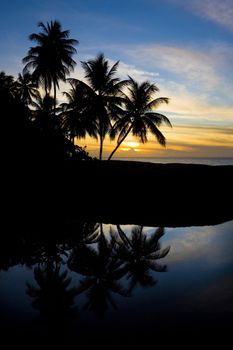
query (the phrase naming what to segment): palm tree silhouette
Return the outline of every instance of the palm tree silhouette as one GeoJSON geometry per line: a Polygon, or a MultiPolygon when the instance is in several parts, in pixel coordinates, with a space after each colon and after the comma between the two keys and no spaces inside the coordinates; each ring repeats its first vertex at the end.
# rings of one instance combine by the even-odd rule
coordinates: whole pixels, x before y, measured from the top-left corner
{"type": "Polygon", "coordinates": [[[43,86],[45,90],[45,94],[48,95],[53,85],[54,93],[54,107],[55,109],[56,97],[56,89],[59,88],[59,80],[65,81],[66,77],[74,67],[76,63],[72,58],[73,54],[77,52],[73,45],[78,45],[78,41],[74,39],[69,39],[70,34],[68,30],[62,31],[61,24],[56,20],[46,24],[39,22],[38,25],[42,30],[39,34],[34,33],[29,36],[29,39],[37,43],[37,46],[30,48],[27,56],[23,58],[23,63],[25,64],[24,73],[29,72],[32,68],[32,77],[35,82],[43,86]]]}
{"type": "Polygon", "coordinates": [[[164,228],[159,228],[150,236],[144,233],[142,226],[137,226],[132,229],[131,237],[128,237],[121,228],[120,225],[117,225],[118,235],[119,233],[120,240],[113,236],[116,241],[118,246],[117,251],[118,256],[125,262],[124,271],[129,281],[129,291],[131,292],[137,284],[144,287],[153,286],[157,282],[150,273],[152,269],[152,271],[162,272],[166,271],[166,265],[162,265],[155,262],[155,260],[160,259],[166,256],[171,248],[169,246],[162,250],[159,242],[160,237],[164,234],[164,228]]]}
{"type": "Polygon", "coordinates": [[[31,104],[34,108],[32,112],[33,118],[35,122],[42,130],[46,130],[55,129],[57,122],[55,118],[54,111],[54,100],[51,96],[47,95],[46,94],[43,98],[39,93],[36,101],[32,101],[31,104]]]}
{"type": "Polygon", "coordinates": [[[127,83],[128,87],[129,95],[124,94],[124,109],[123,114],[115,123],[110,136],[114,139],[117,133],[119,133],[116,146],[111,153],[108,159],[109,161],[130,132],[135,136],[139,138],[142,143],[147,142],[147,135],[149,131],[156,137],[160,145],[164,146],[167,144],[164,136],[158,128],[163,123],[171,126],[169,119],[165,116],[159,113],[154,112],[153,109],[163,103],[168,103],[169,99],[165,97],[155,98],[154,100],[154,93],[160,90],[154,85],[147,81],[139,84],[132,78],[129,75],[129,79],[127,83]]]}
{"type": "Polygon", "coordinates": [[[14,77],[10,75],[5,75],[7,74],[3,71],[1,71],[0,74],[0,97],[1,101],[5,103],[12,102],[15,96],[16,88],[15,84],[14,77]]]}
{"type": "Polygon", "coordinates": [[[69,83],[70,81],[71,88],[69,92],[62,93],[67,97],[68,102],[60,104],[59,109],[60,113],[59,115],[61,128],[65,131],[65,135],[67,133],[72,144],[74,144],[74,138],[85,138],[87,132],[91,137],[97,138],[97,134],[96,121],[92,118],[85,114],[85,110],[86,106],[88,106],[90,101],[88,99],[89,95],[88,92],[90,88],[86,89],[84,84],[80,89],[80,84],[74,79],[68,79],[69,83]]]}
{"type": "MultiPolygon", "coordinates": [[[[93,125],[93,135],[99,134],[100,144],[99,160],[102,160],[103,144],[106,134],[112,129],[111,121],[116,119],[117,115],[120,111],[119,107],[123,100],[121,96],[121,89],[126,83],[126,81],[120,81],[115,76],[118,67],[119,61],[115,63],[111,68],[109,63],[101,52],[95,59],[85,62],[81,62],[82,66],[85,71],[85,76],[88,84],[79,80],[76,80],[76,84],[77,88],[83,90],[86,97],[86,105],[83,111],[87,120],[91,118],[96,122],[93,125]]],[[[75,79],[73,79],[73,83],[75,83],[75,79]]]]}
{"type": "Polygon", "coordinates": [[[29,106],[33,101],[33,99],[39,99],[39,92],[37,89],[37,85],[32,81],[32,77],[30,73],[26,72],[28,73],[23,72],[25,73],[19,73],[18,78],[16,82],[16,90],[19,97],[26,106],[29,106]]]}

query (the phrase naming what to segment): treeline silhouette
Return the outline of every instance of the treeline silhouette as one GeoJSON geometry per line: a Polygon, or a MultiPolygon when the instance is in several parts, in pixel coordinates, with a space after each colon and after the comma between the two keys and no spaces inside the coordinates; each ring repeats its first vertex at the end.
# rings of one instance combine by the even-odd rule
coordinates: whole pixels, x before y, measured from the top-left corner
{"type": "Polygon", "coordinates": [[[40,32],[31,34],[28,38],[36,44],[28,50],[27,55],[23,58],[24,68],[16,79],[4,72],[0,72],[0,100],[4,118],[4,131],[6,135],[6,148],[7,156],[48,161],[71,159],[91,159],[85,148],[77,147],[75,139],[84,138],[88,135],[99,140],[100,144],[99,160],[102,158],[104,140],[107,135],[112,139],[117,139],[116,145],[109,156],[110,160],[130,132],[142,142],[147,142],[148,132],[152,133],[161,145],[165,147],[166,141],[158,127],[163,123],[171,126],[170,122],[167,117],[153,110],[163,103],[168,103],[168,98],[164,97],[155,98],[155,93],[159,91],[155,84],[148,82],[138,83],[131,77],[121,81],[117,76],[119,60],[112,67],[102,53],[95,58],[81,63],[85,74],[85,81],[68,77],[75,67],[76,63],[73,57],[76,52],[77,40],[70,38],[69,30],[62,30],[61,24],[57,20],[39,24],[40,32]],[[67,102],[58,103],[57,97],[60,81],[68,82],[70,86],[69,91],[64,93],[67,102]]]}

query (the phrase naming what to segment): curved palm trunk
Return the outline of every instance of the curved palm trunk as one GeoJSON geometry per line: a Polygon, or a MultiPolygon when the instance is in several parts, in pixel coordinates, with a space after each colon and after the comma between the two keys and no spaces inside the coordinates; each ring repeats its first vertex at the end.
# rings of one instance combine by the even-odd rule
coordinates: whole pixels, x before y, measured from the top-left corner
{"type": "Polygon", "coordinates": [[[132,123],[131,125],[126,133],[122,139],[118,142],[117,143],[116,147],[114,149],[111,153],[108,158],[108,160],[111,160],[112,157],[117,150],[128,135],[130,132],[132,128],[132,123]]]}
{"type": "Polygon", "coordinates": [[[56,105],[56,86],[55,82],[53,82],[54,88],[54,115],[55,117],[56,105]]]}

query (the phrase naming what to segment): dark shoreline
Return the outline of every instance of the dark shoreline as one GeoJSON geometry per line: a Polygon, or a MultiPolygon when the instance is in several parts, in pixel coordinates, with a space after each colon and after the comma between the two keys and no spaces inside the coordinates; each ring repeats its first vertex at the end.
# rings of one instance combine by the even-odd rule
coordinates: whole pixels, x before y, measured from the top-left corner
{"type": "Polygon", "coordinates": [[[123,223],[135,223],[150,226],[186,226],[210,224],[216,224],[233,219],[232,197],[233,191],[232,187],[233,171],[233,166],[215,166],[191,164],[178,164],[174,163],[164,164],[160,164],[130,161],[104,161],[96,164],[92,163],[83,163],[81,169],[83,183],[89,181],[88,190],[89,194],[94,193],[98,204],[95,206],[89,204],[90,212],[90,217],[94,215],[96,219],[103,217],[105,222],[115,222],[119,220],[123,223]],[[91,178],[87,174],[92,174],[91,178]],[[95,184],[99,184],[98,188],[95,184]]]}
{"type": "Polygon", "coordinates": [[[26,220],[36,222],[38,226],[49,223],[53,224],[57,221],[78,220],[96,222],[128,224],[134,224],[146,226],[183,226],[212,225],[228,221],[233,219],[233,209],[232,205],[233,191],[232,185],[233,177],[233,166],[217,166],[190,164],[159,164],[143,162],[113,160],[109,161],[92,161],[70,162],[63,164],[49,164],[41,166],[32,163],[19,169],[18,176],[7,180],[9,195],[7,199],[7,205],[8,211],[12,217],[17,217],[19,221],[26,220]]]}

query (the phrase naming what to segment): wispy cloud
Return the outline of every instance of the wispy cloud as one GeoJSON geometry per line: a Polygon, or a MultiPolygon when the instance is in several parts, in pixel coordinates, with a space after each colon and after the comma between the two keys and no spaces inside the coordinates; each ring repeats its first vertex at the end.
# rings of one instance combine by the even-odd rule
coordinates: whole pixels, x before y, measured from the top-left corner
{"type": "Polygon", "coordinates": [[[182,6],[186,8],[202,18],[205,18],[218,24],[222,26],[231,31],[233,31],[233,24],[232,20],[233,16],[233,4],[232,0],[165,0],[170,3],[174,3],[182,6]]]}
{"type": "MultiPolygon", "coordinates": [[[[153,81],[159,77],[159,73],[157,72],[153,72],[136,68],[136,66],[122,62],[120,62],[118,72],[118,76],[119,74],[120,78],[125,79],[128,75],[132,77],[136,80],[140,82],[148,79],[153,81]]],[[[112,64],[116,63],[110,60],[108,61],[112,63],[110,64],[112,64]]]]}
{"type": "Polygon", "coordinates": [[[233,4],[232,0],[204,0],[206,1],[200,0],[196,0],[186,1],[182,0],[183,4],[184,2],[186,6],[189,6],[199,15],[215,22],[223,26],[229,30],[233,32],[233,20],[232,22],[233,14],[233,4]]]}
{"type": "Polygon", "coordinates": [[[196,86],[199,90],[201,86],[206,90],[213,90],[217,88],[223,79],[218,72],[225,64],[229,65],[233,56],[233,48],[228,46],[229,47],[211,45],[207,48],[183,47],[169,45],[155,44],[151,44],[134,46],[125,48],[125,52],[131,60],[133,60],[141,65],[144,64],[153,71],[162,70],[185,82],[196,86]]]}

